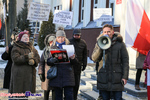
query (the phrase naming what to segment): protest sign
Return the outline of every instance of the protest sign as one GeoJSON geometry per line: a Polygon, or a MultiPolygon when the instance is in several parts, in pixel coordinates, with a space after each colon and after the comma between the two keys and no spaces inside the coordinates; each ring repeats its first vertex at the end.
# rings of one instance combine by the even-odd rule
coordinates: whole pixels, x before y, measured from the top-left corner
{"type": "Polygon", "coordinates": [[[112,13],[111,8],[95,8],[97,9],[93,9],[93,14],[94,12],[93,16],[94,14],[93,19],[93,20],[97,21],[108,22],[112,21],[112,16],[111,15],[112,13]]]}
{"type": "Polygon", "coordinates": [[[54,14],[53,23],[58,24],[67,25],[71,25],[72,23],[73,12],[68,11],[56,10],[55,10],[54,14]]]}
{"type": "Polygon", "coordinates": [[[30,5],[28,14],[27,19],[29,20],[42,21],[48,21],[49,17],[50,9],[50,5],[49,4],[45,4],[33,2],[31,2],[30,5]]]}

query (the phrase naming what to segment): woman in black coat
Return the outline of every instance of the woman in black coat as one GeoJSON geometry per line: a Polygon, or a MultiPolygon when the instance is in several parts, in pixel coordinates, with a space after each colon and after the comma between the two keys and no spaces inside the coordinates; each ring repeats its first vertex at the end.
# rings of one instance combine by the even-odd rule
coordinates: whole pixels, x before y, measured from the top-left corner
{"type": "Polygon", "coordinates": [[[11,74],[12,61],[11,56],[11,51],[13,47],[11,44],[10,45],[5,48],[7,48],[5,52],[2,54],[1,58],[4,60],[8,60],[7,64],[4,70],[4,77],[3,88],[8,89],[9,89],[10,80],[11,74]]]}
{"type": "MultiPolygon", "coordinates": [[[[52,66],[52,67],[55,66],[57,67],[57,75],[53,80],[52,78],[49,82],[49,86],[52,87],[54,87],[55,93],[55,99],[58,100],[63,100],[63,89],[64,91],[65,100],[73,100],[73,86],[75,86],[75,82],[74,75],[73,67],[72,65],[76,63],[78,63],[76,57],[75,59],[75,55],[74,55],[69,58],[70,60],[70,62],[68,62],[62,61],[66,59],[67,59],[66,54],[61,53],[60,55],[60,52],[57,56],[53,57],[51,55],[51,57],[47,59],[47,65],[52,66]],[[58,58],[62,58],[60,63],[60,59],[58,58]]],[[[62,45],[66,45],[69,44],[69,40],[67,39],[64,31],[60,29],[56,33],[56,39],[51,47],[51,49],[62,49],[62,45]]]]}
{"type": "Polygon", "coordinates": [[[12,37],[12,41],[13,40],[11,44],[8,45],[10,46],[6,46],[6,50],[5,51],[2,55],[1,58],[4,60],[8,60],[7,64],[4,70],[4,77],[3,88],[8,89],[9,89],[10,84],[11,70],[12,64],[11,53],[13,46],[13,42],[18,40],[18,34],[12,34],[11,39],[12,37]]]}

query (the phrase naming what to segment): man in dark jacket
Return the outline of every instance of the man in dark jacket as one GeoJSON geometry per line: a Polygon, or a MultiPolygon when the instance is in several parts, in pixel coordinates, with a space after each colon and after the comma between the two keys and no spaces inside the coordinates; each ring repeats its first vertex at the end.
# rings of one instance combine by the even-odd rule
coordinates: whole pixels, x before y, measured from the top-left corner
{"type": "Polygon", "coordinates": [[[73,44],[75,49],[75,53],[79,62],[80,63],[73,66],[74,68],[75,81],[74,94],[74,100],[77,100],[78,91],[80,83],[80,80],[81,70],[84,71],[86,67],[87,63],[87,47],[86,42],[82,39],[81,38],[81,33],[80,29],[74,29],[73,32],[73,38],[69,40],[71,45],[72,44],[73,44]]]}
{"type": "Polygon", "coordinates": [[[97,43],[96,44],[93,52],[91,57],[94,62],[99,62],[98,74],[97,79],[97,87],[101,92],[101,94],[103,98],[103,100],[110,100],[111,96],[111,92],[113,95],[115,100],[122,100],[122,91],[124,90],[124,86],[127,82],[129,71],[129,59],[127,50],[122,38],[119,34],[114,34],[113,26],[107,24],[103,26],[103,34],[101,34],[98,38],[98,40],[101,36],[106,35],[108,35],[111,41],[111,45],[110,48],[106,49],[105,58],[105,65],[103,68],[103,62],[102,58],[103,56],[103,52],[104,50],[99,47],[97,43]]]}

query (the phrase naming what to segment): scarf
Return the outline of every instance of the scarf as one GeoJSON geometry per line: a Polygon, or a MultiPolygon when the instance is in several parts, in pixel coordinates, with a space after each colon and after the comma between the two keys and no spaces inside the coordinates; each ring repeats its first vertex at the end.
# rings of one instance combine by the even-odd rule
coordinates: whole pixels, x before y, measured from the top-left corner
{"type": "Polygon", "coordinates": [[[62,45],[65,45],[65,41],[61,43],[58,43],[56,40],[56,46],[60,48],[58,49],[62,49],[62,45]]]}

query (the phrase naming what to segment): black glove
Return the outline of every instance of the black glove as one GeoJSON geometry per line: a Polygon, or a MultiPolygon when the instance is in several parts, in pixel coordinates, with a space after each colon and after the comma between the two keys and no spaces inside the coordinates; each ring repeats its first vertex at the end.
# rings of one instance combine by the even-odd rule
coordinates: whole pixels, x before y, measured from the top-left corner
{"type": "Polygon", "coordinates": [[[44,74],[39,74],[40,79],[43,83],[45,81],[45,77],[44,74]]]}
{"type": "Polygon", "coordinates": [[[55,65],[53,64],[58,62],[58,59],[56,58],[48,58],[47,61],[47,65],[49,66],[53,66],[55,65]]]}
{"type": "Polygon", "coordinates": [[[82,65],[82,71],[84,71],[86,67],[86,65],[82,65]]]}

